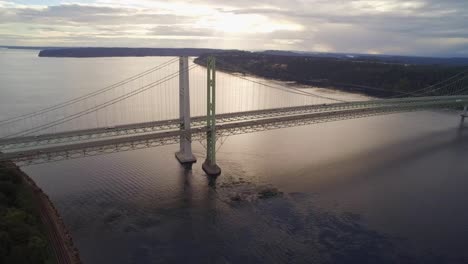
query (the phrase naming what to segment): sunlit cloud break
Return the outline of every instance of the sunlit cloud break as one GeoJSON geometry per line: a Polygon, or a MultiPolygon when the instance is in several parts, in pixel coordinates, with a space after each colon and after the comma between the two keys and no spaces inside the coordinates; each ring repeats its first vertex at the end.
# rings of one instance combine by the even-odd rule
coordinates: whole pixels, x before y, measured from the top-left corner
{"type": "Polygon", "coordinates": [[[184,47],[200,47],[257,50],[274,49],[338,52],[404,54],[440,56],[468,56],[468,31],[466,26],[468,19],[468,0],[437,1],[433,0],[418,0],[414,1],[388,0],[373,1],[369,0],[344,1],[336,0],[292,0],[288,1],[270,0],[249,1],[245,0],[234,1],[218,0],[166,1],[93,0],[68,2],[53,0],[40,1],[26,0],[22,1],[0,1],[0,29],[1,45],[77,46],[184,47]]]}

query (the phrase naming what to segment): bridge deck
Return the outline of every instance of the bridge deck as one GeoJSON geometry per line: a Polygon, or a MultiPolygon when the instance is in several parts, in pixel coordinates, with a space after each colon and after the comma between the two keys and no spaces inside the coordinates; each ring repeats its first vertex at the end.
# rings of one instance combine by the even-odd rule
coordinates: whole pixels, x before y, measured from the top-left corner
{"type": "MultiPolygon", "coordinates": [[[[367,107],[358,107],[347,109],[341,104],[336,104],[334,110],[322,111],[326,106],[312,106],[318,111],[310,110],[301,111],[283,110],[273,110],[283,114],[275,115],[267,115],[261,118],[249,120],[240,120],[222,123],[217,125],[217,133],[221,136],[226,136],[294,126],[371,116],[436,108],[441,108],[462,106],[468,103],[468,96],[460,96],[456,97],[445,97],[417,98],[399,101],[394,100],[390,101],[382,100],[370,102],[367,107]]],[[[63,142],[63,145],[55,146],[43,146],[38,148],[7,152],[0,155],[0,161],[11,160],[25,164],[46,162],[101,154],[106,153],[172,144],[179,142],[181,133],[176,125],[172,130],[149,132],[105,139],[100,139],[87,142],[63,142]]],[[[203,127],[193,127],[190,131],[194,140],[204,139],[207,129],[203,127]]]]}
{"type": "MultiPolygon", "coordinates": [[[[180,125],[180,119],[167,120],[123,125],[112,127],[97,128],[71,131],[49,134],[11,138],[0,140],[0,150],[5,151],[16,149],[29,148],[38,146],[51,145],[74,142],[100,140],[104,138],[109,138],[139,134],[145,134],[157,131],[166,131],[178,129],[180,125]]],[[[467,96],[446,96],[442,97],[425,97],[394,99],[363,101],[344,103],[338,103],[323,105],[313,105],[270,109],[231,113],[217,115],[217,123],[221,124],[243,120],[253,120],[278,116],[288,116],[297,114],[327,112],[331,112],[337,110],[365,109],[379,107],[398,107],[404,105],[416,104],[422,102],[437,102],[441,100],[463,100],[468,99],[467,96]]],[[[203,126],[207,120],[205,116],[192,117],[192,127],[203,126]]]]}

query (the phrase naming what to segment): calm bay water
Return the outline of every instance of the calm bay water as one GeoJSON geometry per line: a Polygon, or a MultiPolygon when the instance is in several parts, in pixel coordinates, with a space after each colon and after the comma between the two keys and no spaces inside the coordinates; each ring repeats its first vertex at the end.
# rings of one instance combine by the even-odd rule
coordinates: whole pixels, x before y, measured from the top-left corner
{"type": "MultiPolygon", "coordinates": [[[[427,111],[336,122],[229,137],[219,151],[218,162],[224,173],[215,181],[209,180],[200,168],[205,154],[202,144],[194,143],[194,151],[199,160],[191,172],[184,171],[174,158],[177,145],[25,167],[24,169],[52,199],[69,227],[85,264],[102,263],[388,263],[467,263],[468,224],[468,130],[458,130],[459,118],[457,113],[448,111],[427,111]],[[265,187],[278,188],[284,195],[267,199],[256,199],[256,192],[265,187]],[[235,202],[230,199],[240,193],[246,201],[235,202]]],[[[167,58],[124,58],[68,59],[38,58],[33,51],[0,50],[0,116],[7,117],[14,113],[31,111],[93,90],[156,65],[167,58]]],[[[339,94],[344,98],[355,99],[357,95],[339,94]]]]}

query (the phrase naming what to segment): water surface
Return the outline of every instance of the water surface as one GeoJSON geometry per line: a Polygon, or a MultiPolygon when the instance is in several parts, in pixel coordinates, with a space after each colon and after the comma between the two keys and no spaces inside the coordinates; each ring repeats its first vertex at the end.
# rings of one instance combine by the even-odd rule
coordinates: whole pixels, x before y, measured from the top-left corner
{"type": "MultiPolygon", "coordinates": [[[[207,179],[200,167],[206,153],[201,143],[194,142],[194,151],[199,161],[190,172],[184,171],[174,158],[175,145],[25,167],[25,171],[42,187],[56,205],[70,229],[85,264],[102,263],[278,263],[467,263],[468,223],[467,171],[468,139],[467,131],[458,129],[459,116],[453,111],[427,111],[349,120],[228,137],[218,152],[218,162],[223,171],[217,180],[207,179]],[[268,187],[277,189],[284,194],[266,199],[258,199],[256,193],[268,187]],[[239,194],[244,201],[232,201],[239,194]]],[[[14,111],[25,112],[93,90],[119,78],[139,72],[166,58],[123,58],[67,59],[37,58],[32,51],[2,51],[0,55],[0,79],[2,84],[0,102],[1,116],[8,116],[14,111]]],[[[342,97],[357,98],[353,95],[340,93],[342,97]]]]}

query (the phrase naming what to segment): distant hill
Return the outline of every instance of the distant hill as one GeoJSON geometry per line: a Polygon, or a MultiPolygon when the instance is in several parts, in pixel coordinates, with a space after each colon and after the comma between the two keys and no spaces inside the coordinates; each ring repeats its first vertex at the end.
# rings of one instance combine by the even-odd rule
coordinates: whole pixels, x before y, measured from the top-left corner
{"type": "MultiPolygon", "coordinates": [[[[239,50],[229,50],[202,48],[130,48],[108,47],[77,47],[73,48],[61,47],[26,47],[0,46],[1,47],[21,49],[41,49],[39,57],[74,57],[78,58],[91,57],[131,57],[154,56],[200,56],[204,54],[210,54],[224,52],[239,52],[239,50]]],[[[434,65],[463,66],[468,66],[468,58],[450,58],[428,57],[390,55],[357,54],[355,53],[330,53],[314,52],[298,51],[276,50],[268,50],[264,51],[252,52],[246,51],[244,52],[260,55],[268,55],[292,57],[332,58],[338,59],[349,60],[359,62],[377,62],[393,64],[434,65]]]]}
{"type": "Polygon", "coordinates": [[[215,53],[224,51],[226,50],[210,49],[188,48],[96,48],[61,48],[40,50],[39,57],[73,57],[77,58],[92,57],[132,57],[155,56],[199,56],[208,53],[215,53]]]}
{"type": "Polygon", "coordinates": [[[328,58],[345,59],[359,61],[371,61],[387,63],[405,64],[438,65],[446,65],[461,66],[468,65],[468,58],[457,58],[459,57],[452,58],[430,57],[409,56],[393,55],[379,55],[367,54],[345,53],[331,53],[309,52],[293,51],[271,50],[261,51],[256,53],[260,54],[282,56],[307,57],[324,58],[328,58]]]}

